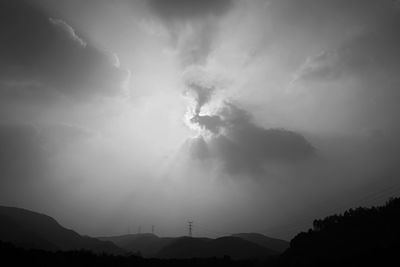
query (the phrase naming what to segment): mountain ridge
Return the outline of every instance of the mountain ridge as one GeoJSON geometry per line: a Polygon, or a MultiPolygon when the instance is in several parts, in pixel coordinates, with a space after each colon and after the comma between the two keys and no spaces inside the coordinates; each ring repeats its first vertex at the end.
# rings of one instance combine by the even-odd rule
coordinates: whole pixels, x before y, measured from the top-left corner
{"type": "MultiPolygon", "coordinates": [[[[118,246],[123,248],[133,253],[139,253],[145,257],[157,257],[168,258],[179,257],[177,258],[190,257],[188,255],[192,255],[198,257],[202,256],[190,250],[199,250],[207,252],[205,255],[212,256],[225,256],[217,253],[212,254],[207,246],[214,247],[214,251],[223,248],[213,245],[223,240],[230,240],[234,243],[232,245],[227,242],[218,245],[224,245],[227,247],[239,243],[242,245],[244,250],[249,247],[253,247],[259,253],[258,257],[264,257],[260,254],[275,255],[282,253],[285,249],[289,247],[289,242],[282,240],[268,237],[262,234],[250,233],[240,233],[229,236],[225,236],[214,239],[202,237],[190,237],[186,236],[176,237],[162,237],[149,233],[145,233],[141,234],[133,234],[114,236],[109,236],[97,237],[101,240],[105,240],[113,242],[118,246]],[[194,246],[189,250],[187,250],[187,246],[194,246]],[[183,250],[185,250],[187,255],[183,255],[183,250]]],[[[236,253],[228,253],[228,250],[226,254],[232,254],[233,257],[236,253]]]]}
{"type": "Polygon", "coordinates": [[[11,242],[19,246],[26,248],[35,248],[53,251],[60,250],[76,250],[85,249],[99,253],[122,254],[126,252],[113,243],[108,241],[102,241],[92,237],[87,236],[83,236],[72,230],[64,227],[53,218],[47,215],[25,209],[14,207],[0,206],[0,240],[11,242]]]}
{"type": "Polygon", "coordinates": [[[280,253],[284,252],[285,250],[289,248],[290,243],[284,240],[275,238],[272,238],[262,234],[256,233],[236,233],[238,234],[233,234],[230,236],[238,237],[257,244],[267,248],[271,249],[280,253]]]}

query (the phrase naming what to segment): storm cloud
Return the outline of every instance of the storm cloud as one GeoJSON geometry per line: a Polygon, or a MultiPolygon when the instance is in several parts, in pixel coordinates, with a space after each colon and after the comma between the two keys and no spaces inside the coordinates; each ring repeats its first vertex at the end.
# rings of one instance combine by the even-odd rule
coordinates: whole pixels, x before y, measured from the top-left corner
{"type": "Polygon", "coordinates": [[[315,148],[307,141],[305,137],[298,133],[283,129],[267,129],[258,126],[254,123],[250,114],[244,110],[228,102],[224,102],[216,114],[211,116],[206,115],[202,116],[197,114],[192,118],[191,122],[197,124],[205,130],[211,132],[211,136],[205,137],[198,137],[193,140],[192,154],[202,160],[206,158],[216,159],[222,162],[225,170],[229,173],[238,175],[243,174],[254,174],[263,173],[263,166],[267,163],[285,163],[312,158],[315,154],[315,148]]]}
{"type": "Polygon", "coordinates": [[[113,54],[99,50],[85,40],[65,21],[48,15],[31,1],[12,1],[6,0],[0,2],[0,59],[0,93],[4,95],[18,95],[22,91],[28,91],[27,94],[35,94],[32,90],[41,90],[46,94],[62,95],[72,97],[111,96],[121,94],[122,85],[127,76],[127,72],[121,69],[115,59],[113,54]]]}

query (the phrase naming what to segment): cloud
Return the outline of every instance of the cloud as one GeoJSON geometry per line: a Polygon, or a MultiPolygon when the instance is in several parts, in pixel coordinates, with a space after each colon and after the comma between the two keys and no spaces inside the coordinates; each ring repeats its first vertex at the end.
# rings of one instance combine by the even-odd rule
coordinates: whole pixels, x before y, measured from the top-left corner
{"type": "Polygon", "coordinates": [[[199,125],[200,127],[213,133],[213,134],[217,134],[219,133],[221,128],[224,124],[224,121],[218,116],[200,115],[196,114],[190,119],[191,123],[199,125]]]}
{"type": "Polygon", "coordinates": [[[231,6],[233,4],[231,0],[207,0],[199,1],[177,0],[166,1],[160,0],[148,0],[149,5],[154,12],[164,20],[169,21],[191,20],[195,19],[202,18],[212,15],[217,16],[221,15],[227,11],[231,6]]]}
{"type": "MultiPolygon", "coordinates": [[[[98,134],[89,129],[74,125],[57,123],[37,124],[5,123],[0,123],[0,193],[2,196],[2,201],[15,201],[15,194],[34,196],[35,200],[43,193],[43,186],[50,186],[53,182],[58,181],[59,177],[53,175],[58,161],[62,162],[59,166],[65,166],[69,163],[62,161],[62,155],[66,155],[77,148],[88,143],[98,137],[98,134]]],[[[47,195],[52,193],[47,191],[47,195]]],[[[72,174],[74,170],[70,170],[72,174]]]]}
{"type": "Polygon", "coordinates": [[[40,168],[45,167],[39,162],[48,157],[56,149],[61,150],[68,146],[80,141],[90,139],[99,135],[95,132],[86,128],[74,125],[58,123],[36,124],[0,123],[0,164],[3,175],[0,176],[9,180],[11,177],[23,177],[23,179],[30,179],[31,176],[35,176],[29,170],[32,168],[40,168]],[[15,175],[21,172],[28,174],[26,175],[15,175]]]}
{"type": "Polygon", "coordinates": [[[283,129],[266,129],[257,125],[254,121],[250,113],[230,101],[226,100],[226,96],[221,95],[216,81],[206,76],[198,75],[198,77],[186,76],[187,89],[184,93],[189,99],[190,103],[186,116],[186,122],[189,127],[199,132],[198,136],[189,140],[185,145],[192,158],[204,161],[212,160],[222,163],[224,170],[233,175],[246,173],[252,176],[265,172],[264,166],[268,163],[292,163],[310,158],[315,155],[315,149],[300,133],[283,129]]]}
{"type": "Polygon", "coordinates": [[[253,174],[262,172],[264,164],[275,162],[288,163],[306,159],[312,157],[315,153],[315,149],[301,134],[291,131],[283,129],[267,129],[257,126],[253,121],[249,113],[233,104],[225,101],[217,113],[211,116],[203,116],[195,115],[191,122],[197,124],[203,129],[212,133],[204,137],[198,137],[192,141],[192,146],[191,151],[192,156],[201,155],[200,159],[213,158],[221,161],[226,171],[231,174],[249,173],[253,174]]]}
{"type": "Polygon", "coordinates": [[[31,125],[0,124],[0,165],[1,169],[0,180],[0,191],[3,195],[13,190],[28,188],[30,183],[34,183],[36,178],[42,174],[45,164],[43,160],[45,153],[42,147],[43,143],[39,136],[38,129],[31,125]]]}
{"type": "Polygon", "coordinates": [[[76,125],[63,123],[49,123],[45,124],[36,125],[36,126],[40,139],[43,144],[43,148],[48,155],[63,152],[68,148],[83,142],[83,141],[94,140],[101,137],[99,133],[92,130],[91,129],[76,125]]]}
{"type": "Polygon", "coordinates": [[[0,6],[0,59],[0,82],[1,86],[0,93],[8,91],[18,85],[26,84],[20,89],[29,91],[34,84],[48,92],[56,92],[61,95],[73,97],[79,96],[88,97],[95,95],[108,96],[113,96],[121,93],[123,83],[127,77],[127,72],[115,65],[114,55],[100,50],[95,47],[81,37],[77,33],[67,22],[49,16],[30,1],[1,1],[0,6]]]}
{"type": "MultiPolygon", "coordinates": [[[[310,81],[329,81],[351,76],[367,78],[371,75],[379,74],[383,72],[390,74],[397,71],[400,66],[398,59],[400,55],[398,48],[400,45],[400,17],[393,7],[393,2],[383,1],[372,1],[367,5],[367,9],[357,1],[353,1],[349,5],[350,10],[358,7],[363,16],[358,15],[359,20],[365,17],[370,19],[361,23],[348,25],[349,29],[343,36],[347,38],[336,48],[327,49],[320,53],[308,57],[295,74],[295,80],[310,81]],[[366,14],[376,9],[376,14],[366,15],[366,14]]],[[[342,10],[343,6],[339,5],[336,9],[342,10]]]]}
{"type": "Polygon", "coordinates": [[[184,28],[180,30],[182,34],[177,41],[177,46],[179,50],[179,55],[183,66],[199,65],[203,65],[207,62],[208,56],[213,50],[214,39],[216,38],[217,32],[215,21],[211,21],[204,21],[200,23],[191,24],[188,28],[184,28]]]}
{"type": "Polygon", "coordinates": [[[175,0],[171,1],[153,0],[147,1],[151,12],[155,15],[168,30],[170,34],[173,47],[177,50],[183,68],[194,65],[202,65],[206,64],[209,55],[213,49],[213,45],[218,32],[219,20],[232,8],[234,4],[232,0],[215,0],[195,1],[175,0]]]}
{"type": "Polygon", "coordinates": [[[196,81],[189,81],[187,85],[188,89],[186,92],[188,93],[192,93],[194,94],[194,98],[196,102],[194,113],[198,115],[200,112],[202,107],[210,101],[212,95],[215,90],[214,86],[210,86],[203,84],[202,84],[196,81]]]}
{"type": "Polygon", "coordinates": [[[77,43],[83,47],[87,47],[87,43],[77,35],[74,29],[64,21],[60,19],[57,19],[49,18],[49,21],[54,25],[58,27],[68,35],[72,40],[77,42],[77,43]]]}
{"type": "Polygon", "coordinates": [[[335,50],[332,51],[324,51],[314,56],[308,57],[304,63],[300,67],[296,72],[294,76],[294,82],[299,80],[306,81],[317,81],[326,80],[324,81],[334,80],[342,76],[342,75],[349,74],[349,68],[356,67],[357,64],[361,69],[368,62],[363,62],[360,60],[357,62],[356,58],[346,57],[346,52],[335,50]]]}

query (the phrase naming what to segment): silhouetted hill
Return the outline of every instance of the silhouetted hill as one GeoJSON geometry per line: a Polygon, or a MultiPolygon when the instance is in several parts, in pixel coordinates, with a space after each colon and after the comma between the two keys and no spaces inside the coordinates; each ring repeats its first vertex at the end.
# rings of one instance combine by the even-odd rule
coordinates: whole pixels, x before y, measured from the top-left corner
{"type": "Polygon", "coordinates": [[[86,236],[82,236],[71,230],[64,228],[55,220],[49,216],[23,209],[11,207],[0,206],[0,240],[13,243],[24,248],[34,248],[54,251],[57,250],[70,250],[85,249],[97,252],[104,252],[114,254],[120,254],[125,251],[111,242],[105,241],[101,241],[97,239],[86,236]]]}
{"type": "Polygon", "coordinates": [[[249,259],[254,258],[263,259],[276,254],[276,252],[237,237],[223,237],[215,239],[181,237],[176,240],[162,249],[155,256],[159,258],[174,258],[178,259],[189,258],[201,258],[220,257],[228,256],[234,259],[249,259]]]}
{"type": "Polygon", "coordinates": [[[385,206],[379,207],[350,209],[341,215],[333,215],[321,220],[315,220],[313,224],[313,229],[299,234],[290,242],[290,248],[283,254],[282,261],[282,265],[297,266],[340,266],[344,265],[359,266],[387,266],[392,261],[398,261],[398,256],[400,252],[400,198],[389,200],[385,206]]]}
{"type": "Polygon", "coordinates": [[[289,246],[289,242],[288,242],[284,240],[272,238],[266,236],[262,234],[256,233],[237,233],[239,234],[235,234],[231,235],[234,237],[238,237],[248,241],[252,242],[269,249],[275,251],[279,253],[281,253],[286,250],[289,246]]]}
{"type": "Polygon", "coordinates": [[[59,251],[55,252],[42,250],[29,250],[16,247],[9,243],[4,243],[0,241],[0,257],[2,265],[11,266],[30,266],[39,267],[54,266],[61,267],[72,266],[99,267],[103,266],[116,267],[130,267],[134,266],[165,267],[171,266],[176,267],[186,267],[191,266],[196,267],[211,267],[215,266],[226,267],[250,267],[263,266],[252,260],[232,260],[228,258],[218,259],[219,258],[197,259],[147,259],[136,256],[126,256],[103,254],[96,254],[92,252],[83,250],[77,251],[59,251]]]}
{"type": "Polygon", "coordinates": [[[395,266],[400,252],[400,198],[391,200],[381,207],[351,209],[340,215],[333,215],[321,220],[314,220],[313,229],[298,234],[290,243],[290,247],[280,256],[276,256],[276,252],[246,240],[245,238],[252,239],[258,242],[268,240],[264,236],[256,234],[236,234],[241,237],[231,236],[214,239],[185,237],[175,238],[160,238],[152,234],[131,235],[103,238],[126,245],[135,243],[131,240],[136,240],[138,246],[152,246],[161,240],[166,240],[168,244],[164,246],[154,255],[160,258],[147,259],[135,256],[117,256],[97,254],[87,251],[54,251],[58,249],[88,249],[94,251],[103,251],[94,249],[85,243],[88,239],[99,247],[109,243],[86,237],[82,237],[70,230],[64,228],[50,217],[22,209],[0,207],[0,239],[9,240],[20,246],[42,249],[26,250],[0,241],[0,259],[4,262],[12,261],[15,266],[23,265],[36,266],[184,266],[268,266],[273,267],[298,266],[395,266]]]}
{"type": "Polygon", "coordinates": [[[171,243],[177,239],[172,237],[159,237],[153,234],[130,234],[128,235],[115,236],[105,237],[98,237],[98,239],[112,242],[118,246],[128,251],[133,252],[140,252],[141,255],[145,257],[153,257],[163,248],[171,243]]]}
{"type": "MultiPolygon", "coordinates": [[[[197,250],[205,252],[202,254],[207,255],[208,251],[213,249],[214,245],[222,240],[234,240],[233,245],[228,242],[219,245],[227,246],[244,245],[244,249],[248,249],[249,242],[254,243],[268,250],[267,256],[268,255],[278,254],[288,247],[289,243],[285,241],[277,239],[273,239],[260,234],[239,234],[233,235],[234,239],[229,239],[228,237],[216,239],[215,242],[204,242],[207,241],[211,241],[214,239],[206,238],[192,238],[188,239],[188,237],[159,237],[153,234],[133,234],[117,236],[103,237],[98,237],[98,239],[110,241],[114,243],[118,246],[127,250],[128,251],[137,253],[138,252],[145,257],[165,257],[170,258],[167,254],[171,254],[173,249],[173,255],[183,254],[178,257],[189,257],[197,250]],[[248,242],[240,242],[235,238],[239,238],[248,242]],[[189,253],[185,256],[183,252],[189,253]]],[[[196,256],[200,257],[200,251],[196,256]]],[[[225,249],[221,247],[220,249],[225,249]]]]}

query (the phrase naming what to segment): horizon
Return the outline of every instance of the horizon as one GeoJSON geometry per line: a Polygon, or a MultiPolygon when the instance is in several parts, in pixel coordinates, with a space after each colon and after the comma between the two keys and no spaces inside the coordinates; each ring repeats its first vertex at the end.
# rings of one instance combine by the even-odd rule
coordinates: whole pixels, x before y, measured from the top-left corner
{"type": "Polygon", "coordinates": [[[0,175],[0,205],[22,208],[51,216],[63,226],[87,236],[110,236],[147,231],[166,237],[189,235],[189,222],[193,222],[193,236],[216,237],[239,233],[258,233],[274,238],[288,240],[311,227],[314,220],[358,206],[369,207],[384,204],[387,199],[400,195],[400,104],[400,0],[257,0],[251,1],[229,0],[85,0],[0,0],[0,175]]]}

